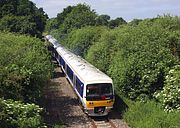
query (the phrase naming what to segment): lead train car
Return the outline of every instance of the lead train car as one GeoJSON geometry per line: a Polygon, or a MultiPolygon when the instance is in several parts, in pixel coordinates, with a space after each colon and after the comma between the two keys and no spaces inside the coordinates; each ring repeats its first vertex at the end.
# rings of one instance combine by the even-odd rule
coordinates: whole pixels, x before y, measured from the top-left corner
{"type": "Polygon", "coordinates": [[[112,108],[114,103],[114,91],[112,83],[112,79],[89,63],[80,57],[74,54],[59,44],[58,44],[56,39],[49,35],[46,35],[46,40],[50,42],[52,46],[52,51],[53,55],[56,59],[64,72],[66,75],[71,84],[79,98],[83,107],[84,111],[90,116],[103,116],[108,115],[108,114],[112,108]]]}

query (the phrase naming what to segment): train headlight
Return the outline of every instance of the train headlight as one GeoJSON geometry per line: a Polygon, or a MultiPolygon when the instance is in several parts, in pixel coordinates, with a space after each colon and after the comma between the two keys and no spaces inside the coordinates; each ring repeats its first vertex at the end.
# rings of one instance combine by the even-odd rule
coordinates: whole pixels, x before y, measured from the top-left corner
{"type": "Polygon", "coordinates": [[[95,104],[93,102],[89,102],[90,106],[91,105],[95,104]]]}
{"type": "Polygon", "coordinates": [[[107,103],[112,103],[113,101],[114,100],[111,100],[107,101],[107,103]]]}

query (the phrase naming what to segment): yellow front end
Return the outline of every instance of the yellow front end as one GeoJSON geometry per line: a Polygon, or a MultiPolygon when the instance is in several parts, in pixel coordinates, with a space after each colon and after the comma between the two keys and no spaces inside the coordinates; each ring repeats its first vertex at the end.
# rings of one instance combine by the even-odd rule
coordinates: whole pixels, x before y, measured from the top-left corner
{"type": "Polygon", "coordinates": [[[85,101],[86,105],[85,110],[88,115],[91,116],[103,116],[108,115],[108,114],[113,107],[114,102],[115,101],[111,99],[109,100],[104,100],[92,101],[88,101],[85,99],[84,99],[86,102],[85,101]]]}

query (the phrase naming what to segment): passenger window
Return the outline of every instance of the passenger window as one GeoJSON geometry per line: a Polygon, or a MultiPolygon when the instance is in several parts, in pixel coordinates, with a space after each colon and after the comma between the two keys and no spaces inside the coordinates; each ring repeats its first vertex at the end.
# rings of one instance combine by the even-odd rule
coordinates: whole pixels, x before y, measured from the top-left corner
{"type": "Polygon", "coordinates": [[[76,88],[80,95],[81,88],[81,85],[77,79],[76,80],[76,88]]]}

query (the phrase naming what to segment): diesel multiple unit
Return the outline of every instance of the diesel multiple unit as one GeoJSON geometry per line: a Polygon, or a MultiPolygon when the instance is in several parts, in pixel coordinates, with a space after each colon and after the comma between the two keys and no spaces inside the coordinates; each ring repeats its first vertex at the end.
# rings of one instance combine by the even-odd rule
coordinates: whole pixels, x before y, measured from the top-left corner
{"type": "Polygon", "coordinates": [[[114,102],[114,91],[112,83],[112,79],[105,74],[83,59],[81,57],[74,54],[69,50],[65,48],[60,44],[59,44],[57,40],[50,35],[48,35],[44,38],[50,43],[52,54],[56,59],[59,64],[66,75],[69,81],[76,93],[79,98],[85,112],[86,113],[90,116],[103,116],[108,115],[109,111],[112,109],[114,102]]]}

